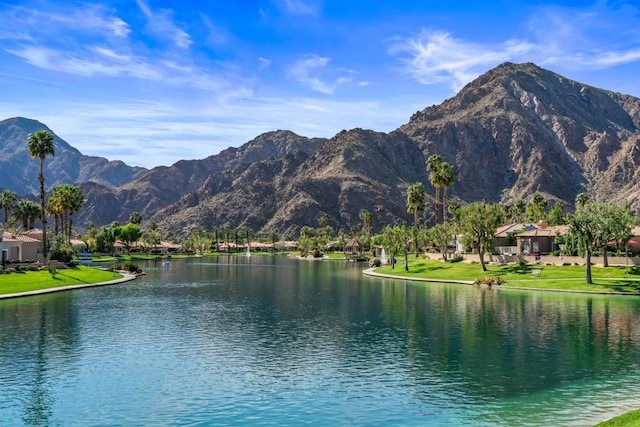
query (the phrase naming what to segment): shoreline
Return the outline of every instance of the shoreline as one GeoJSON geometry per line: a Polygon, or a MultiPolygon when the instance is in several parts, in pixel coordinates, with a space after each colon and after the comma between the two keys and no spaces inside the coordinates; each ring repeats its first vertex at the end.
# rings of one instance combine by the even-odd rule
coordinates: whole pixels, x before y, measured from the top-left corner
{"type": "MultiPolygon", "coordinates": [[[[563,293],[572,294],[598,295],[615,296],[640,297],[640,294],[631,294],[623,292],[589,291],[567,290],[557,289],[537,288],[514,286],[505,286],[500,285],[496,286],[492,286],[493,289],[518,290],[522,291],[537,292],[563,293]]],[[[436,279],[417,277],[407,277],[375,272],[375,267],[363,270],[363,274],[372,277],[386,278],[398,280],[402,280],[432,283],[448,283],[462,285],[473,286],[475,282],[467,280],[445,279],[436,279]]],[[[480,285],[484,287],[489,287],[485,285],[480,285]]]]}
{"type": "Polygon", "coordinates": [[[124,276],[121,278],[104,282],[62,286],[53,288],[49,288],[9,294],[0,295],[0,300],[31,296],[67,291],[78,289],[113,285],[135,280],[138,276],[133,274],[120,272],[124,276]]]}

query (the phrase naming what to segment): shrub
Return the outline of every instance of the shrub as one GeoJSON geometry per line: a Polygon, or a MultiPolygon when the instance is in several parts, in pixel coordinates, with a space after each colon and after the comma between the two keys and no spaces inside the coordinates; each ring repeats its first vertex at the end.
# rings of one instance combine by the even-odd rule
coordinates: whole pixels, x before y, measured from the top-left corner
{"type": "Polygon", "coordinates": [[[57,273],[57,267],[56,263],[52,263],[48,265],[48,271],[54,279],[57,273]]]}
{"type": "Polygon", "coordinates": [[[133,274],[141,272],[141,270],[138,264],[136,263],[130,262],[126,264],[125,263],[124,269],[129,272],[133,274]]]}
{"type": "Polygon", "coordinates": [[[378,258],[371,258],[369,261],[369,267],[373,268],[374,267],[380,267],[381,265],[381,260],[378,258]]]}
{"type": "Polygon", "coordinates": [[[448,261],[452,263],[462,262],[463,261],[463,257],[462,255],[458,255],[454,257],[453,257],[448,261]]]}
{"type": "Polygon", "coordinates": [[[569,262],[565,262],[561,265],[564,266],[569,266],[572,264],[569,262]]]}
{"type": "Polygon", "coordinates": [[[33,264],[29,264],[22,267],[22,270],[27,271],[39,271],[40,269],[38,265],[33,264]]]}
{"type": "Polygon", "coordinates": [[[499,286],[505,283],[505,282],[506,281],[499,277],[492,277],[490,276],[483,279],[477,279],[473,282],[475,286],[485,285],[489,287],[495,286],[499,286]]]}

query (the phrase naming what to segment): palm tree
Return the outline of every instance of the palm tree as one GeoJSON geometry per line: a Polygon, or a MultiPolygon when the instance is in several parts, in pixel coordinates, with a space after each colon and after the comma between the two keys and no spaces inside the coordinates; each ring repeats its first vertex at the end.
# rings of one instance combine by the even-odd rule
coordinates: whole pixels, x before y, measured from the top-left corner
{"type": "Polygon", "coordinates": [[[62,219],[63,211],[62,202],[62,198],[60,192],[59,187],[54,187],[51,192],[45,210],[47,214],[53,217],[54,223],[54,234],[58,235],[62,219]]]}
{"type": "Polygon", "coordinates": [[[408,187],[407,192],[407,211],[414,214],[414,226],[417,231],[418,228],[418,213],[424,211],[425,204],[426,200],[426,191],[422,183],[423,182],[417,182],[408,187]]]}
{"type": "Polygon", "coordinates": [[[588,194],[584,193],[581,193],[576,196],[576,200],[575,202],[577,207],[583,207],[589,202],[589,198],[588,194]]]}
{"type": "Polygon", "coordinates": [[[38,179],[40,186],[40,207],[42,226],[43,252],[44,264],[48,263],[47,223],[45,208],[45,195],[44,176],[43,172],[44,166],[44,161],[48,155],[55,156],[55,150],[53,135],[44,130],[40,130],[34,134],[30,134],[27,142],[28,146],[28,151],[31,158],[39,158],[40,163],[38,179]]]}
{"type": "Polygon", "coordinates": [[[15,205],[13,214],[15,218],[16,222],[22,222],[22,231],[27,231],[29,224],[29,214],[31,209],[30,204],[33,204],[34,202],[27,199],[20,199],[15,205]]]}
{"type": "Polygon", "coordinates": [[[440,185],[444,188],[443,195],[443,223],[447,221],[448,204],[447,189],[455,183],[457,176],[453,169],[453,165],[447,162],[442,162],[440,166],[440,185]]]}
{"type": "Polygon", "coordinates": [[[68,185],[64,195],[66,195],[64,207],[68,214],[67,218],[68,222],[67,231],[67,242],[70,243],[72,231],[73,223],[73,214],[79,212],[84,204],[85,200],[84,192],[77,186],[68,185]]]}
{"type": "Polygon", "coordinates": [[[41,209],[36,202],[29,201],[27,208],[28,227],[29,230],[33,230],[35,227],[35,222],[41,215],[41,209]]]}
{"type": "Polygon", "coordinates": [[[18,201],[16,193],[13,192],[7,189],[5,189],[0,195],[0,208],[2,208],[4,212],[4,228],[8,227],[9,211],[13,209],[18,201]]]}
{"type": "Polygon", "coordinates": [[[442,156],[438,154],[433,154],[427,159],[426,168],[430,175],[429,178],[430,182],[435,189],[435,223],[437,224],[439,221],[439,213],[440,187],[441,183],[440,174],[440,166],[444,160],[442,156]]]}
{"type": "Polygon", "coordinates": [[[362,209],[359,213],[359,219],[362,221],[363,227],[366,231],[369,236],[371,233],[371,228],[372,224],[373,216],[371,212],[365,209],[362,209]]]}
{"type": "Polygon", "coordinates": [[[143,219],[142,215],[138,212],[132,212],[130,215],[129,219],[129,223],[140,225],[143,219]]]}

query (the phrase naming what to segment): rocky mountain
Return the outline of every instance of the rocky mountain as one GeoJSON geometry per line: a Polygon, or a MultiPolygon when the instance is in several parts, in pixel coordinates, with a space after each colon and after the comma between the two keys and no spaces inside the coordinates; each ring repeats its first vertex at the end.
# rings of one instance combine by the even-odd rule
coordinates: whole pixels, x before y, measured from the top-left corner
{"type": "MultiPolygon", "coordinates": [[[[166,215],[187,215],[180,208],[198,204],[234,185],[237,178],[255,165],[267,165],[276,164],[287,159],[309,156],[327,141],[320,138],[309,139],[288,131],[275,131],[263,134],[237,148],[233,147],[201,160],[186,160],[180,161],[169,167],[157,167],[129,183],[117,188],[109,188],[93,184],[82,185],[88,200],[78,218],[79,223],[107,224],[114,220],[127,221],[131,212],[140,212],[144,218],[150,218],[159,223],[175,222],[177,220],[166,215]]],[[[213,223],[206,222],[212,215],[201,210],[201,218],[175,232],[179,233],[201,226],[212,227],[213,223]]],[[[257,175],[250,184],[238,189],[241,193],[254,190],[252,184],[259,184],[257,175]]],[[[228,205],[229,210],[235,209],[228,205]]]]}
{"type": "Polygon", "coordinates": [[[0,121],[0,188],[9,189],[20,195],[37,194],[39,190],[37,178],[39,171],[39,162],[30,158],[28,151],[27,142],[29,134],[43,129],[54,135],[55,156],[48,158],[45,162],[45,172],[47,188],[66,183],[75,183],[94,182],[109,187],[116,187],[127,183],[147,171],[145,168],[131,167],[120,161],[109,161],[104,158],[84,155],[59,137],[45,125],[35,120],[17,117],[0,121]]]}
{"type": "Polygon", "coordinates": [[[361,209],[366,209],[373,213],[378,224],[395,223],[398,218],[406,216],[405,191],[408,184],[427,179],[424,156],[415,143],[400,132],[385,134],[368,130],[356,129],[341,132],[321,146],[312,154],[301,151],[292,152],[286,156],[248,164],[244,169],[214,175],[197,191],[186,194],[178,202],[156,213],[150,218],[164,229],[183,231],[201,226],[207,229],[222,225],[245,226],[263,233],[277,228],[282,235],[295,236],[302,225],[316,226],[318,217],[325,213],[335,229],[360,222],[358,216],[361,209]]]}
{"type": "Polygon", "coordinates": [[[629,203],[639,211],[640,157],[640,99],[596,88],[568,79],[530,63],[524,64],[505,63],[489,71],[463,88],[455,97],[416,113],[399,129],[417,143],[425,154],[439,153],[456,167],[459,176],[452,192],[465,201],[483,200],[508,202],[538,192],[571,208],[578,193],[585,192],[594,199],[629,203]]]}
{"type": "MultiPolygon", "coordinates": [[[[519,198],[527,199],[536,191],[572,210],[576,195],[586,191],[594,201],[628,202],[637,213],[640,207],[640,99],[585,85],[534,65],[505,63],[489,71],[464,87],[455,97],[415,113],[405,125],[388,134],[359,129],[341,132],[330,139],[311,139],[286,131],[268,132],[243,145],[200,160],[181,161],[170,167],[155,168],[116,188],[94,182],[81,185],[89,198],[75,223],[103,225],[115,220],[126,221],[132,211],[140,212],[147,221],[157,222],[162,229],[180,235],[196,228],[233,227],[247,226],[262,235],[277,228],[283,236],[295,237],[302,225],[316,226],[319,215],[326,214],[332,227],[347,229],[359,223],[358,212],[364,208],[374,213],[374,229],[379,230],[382,225],[411,221],[411,215],[406,212],[406,187],[421,180],[430,193],[429,206],[433,195],[424,160],[436,152],[454,165],[459,179],[449,190],[450,196],[464,203],[482,200],[493,202],[512,202],[519,198]]],[[[429,219],[433,207],[427,206],[425,218],[429,219]]]]}

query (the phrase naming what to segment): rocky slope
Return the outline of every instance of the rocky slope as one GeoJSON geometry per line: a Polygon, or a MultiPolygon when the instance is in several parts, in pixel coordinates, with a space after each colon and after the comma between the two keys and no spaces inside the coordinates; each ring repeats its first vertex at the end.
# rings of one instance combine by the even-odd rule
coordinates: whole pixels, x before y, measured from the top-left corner
{"type": "Polygon", "coordinates": [[[54,135],[55,156],[47,158],[45,162],[45,175],[47,188],[66,183],[75,183],[94,182],[109,187],[116,187],[127,183],[146,172],[145,168],[131,167],[120,161],[109,161],[104,158],[84,155],[60,138],[44,124],[34,120],[18,117],[0,121],[0,188],[9,189],[20,195],[37,194],[39,190],[37,178],[39,171],[39,162],[29,157],[27,143],[28,135],[39,130],[46,130],[54,135]]]}
{"type": "MultiPolygon", "coordinates": [[[[113,189],[90,184],[81,186],[87,196],[85,207],[78,217],[79,223],[105,224],[115,220],[126,221],[132,212],[140,212],[146,220],[150,218],[159,223],[179,221],[175,218],[168,218],[172,215],[180,216],[187,215],[182,209],[191,205],[202,203],[233,185],[246,170],[258,164],[277,164],[280,159],[292,158],[309,155],[327,141],[321,138],[308,139],[289,131],[275,131],[263,134],[238,148],[230,148],[201,160],[180,161],[169,167],[157,167],[126,185],[113,189]]],[[[193,222],[175,232],[181,232],[204,225],[211,214],[201,209],[197,219],[192,217],[193,222]]],[[[253,185],[259,185],[259,176],[255,176],[252,182],[237,190],[241,193],[258,190],[253,185]]],[[[226,208],[233,212],[240,203],[235,201],[226,208]]],[[[247,196],[243,194],[238,196],[239,200],[247,196]]],[[[242,212],[235,214],[240,217],[242,212]]]]}
{"type": "MultiPolygon", "coordinates": [[[[505,63],[489,71],[463,88],[455,97],[415,113],[407,124],[388,134],[359,129],[341,132],[329,140],[306,138],[287,131],[277,131],[264,134],[238,148],[232,148],[201,160],[181,161],[170,167],[155,168],[127,183],[114,188],[94,183],[82,185],[89,199],[75,223],[103,225],[115,220],[126,221],[132,211],[140,212],[147,221],[155,221],[165,230],[180,235],[196,228],[233,227],[247,226],[262,234],[277,228],[282,235],[294,237],[302,225],[316,226],[319,215],[326,214],[332,227],[347,229],[359,223],[358,212],[366,208],[374,214],[374,230],[379,230],[382,225],[412,220],[406,209],[406,187],[420,180],[430,192],[429,206],[433,195],[425,167],[425,159],[436,152],[455,165],[459,180],[449,190],[450,196],[464,202],[479,201],[512,202],[521,197],[527,200],[536,190],[571,209],[578,193],[587,192],[593,200],[628,202],[637,213],[640,209],[640,99],[592,87],[566,78],[532,64],[505,63]]],[[[432,208],[427,205],[425,218],[429,219],[432,208]]]]}
{"type": "Polygon", "coordinates": [[[540,191],[548,197],[571,207],[577,194],[585,191],[597,200],[627,201],[639,210],[638,197],[638,129],[640,125],[640,99],[599,89],[570,80],[532,64],[515,64],[505,63],[486,73],[462,89],[459,94],[439,105],[427,108],[415,114],[399,129],[418,143],[425,154],[440,153],[457,167],[459,178],[452,192],[464,200],[510,201],[540,191]]]}

